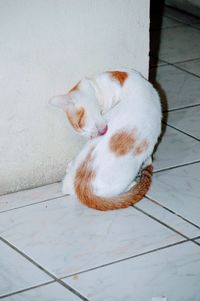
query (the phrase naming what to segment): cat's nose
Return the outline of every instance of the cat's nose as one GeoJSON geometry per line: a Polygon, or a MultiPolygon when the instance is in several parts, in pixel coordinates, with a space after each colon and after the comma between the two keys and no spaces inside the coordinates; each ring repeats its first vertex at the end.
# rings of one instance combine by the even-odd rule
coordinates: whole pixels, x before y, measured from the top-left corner
{"type": "Polygon", "coordinates": [[[108,129],[108,127],[106,124],[106,126],[102,128],[98,128],[98,132],[100,136],[104,135],[104,133],[105,135],[108,129]]]}

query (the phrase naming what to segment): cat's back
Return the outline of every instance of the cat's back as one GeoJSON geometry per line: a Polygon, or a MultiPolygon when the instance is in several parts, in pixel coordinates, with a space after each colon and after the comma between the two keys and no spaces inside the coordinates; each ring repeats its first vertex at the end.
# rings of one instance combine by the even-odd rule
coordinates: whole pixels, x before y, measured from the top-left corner
{"type": "Polygon", "coordinates": [[[157,107],[158,110],[160,110],[160,102],[159,97],[157,92],[150,82],[139,72],[133,69],[128,68],[124,68],[124,69],[112,71],[108,71],[97,74],[93,79],[93,81],[97,88],[98,95],[103,99],[104,103],[108,102],[109,105],[115,105],[119,101],[123,100],[123,103],[128,102],[126,101],[132,100],[132,104],[140,105],[141,103],[157,107]]]}
{"type": "Polygon", "coordinates": [[[152,107],[153,106],[157,107],[158,110],[160,110],[160,101],[159,96],[157,92],[151,83],[140,73],[132,69],[127,69],[127,76],[128,74],[126,81],[125,81],[121,90],[121,97],[125,100],[133,100],[137,105],[144,104],[148,105],[152,107]]]}

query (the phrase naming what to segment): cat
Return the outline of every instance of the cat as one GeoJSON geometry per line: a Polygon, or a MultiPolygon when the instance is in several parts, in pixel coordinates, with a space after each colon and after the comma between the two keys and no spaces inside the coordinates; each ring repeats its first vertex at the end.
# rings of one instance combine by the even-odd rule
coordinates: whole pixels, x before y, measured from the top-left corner
{"type": "Polygon", "coordinates": [[[139,73],[134,70],[124,70],[120,71],[111,71],[103,72],[91,78],[84,78],[65,95],[56,96],[51,99],[50,103],[63,109],[72,127],[78,134],[90,139],[75,159],[69,163],[63,183],[62,192],[65,194],[75,195],[83,203],[89,207],[101,210],[110,210],[128,207],[142,199],[148,190],[151,183],[152,174],[153,170],[151,157],[161,131],[161,107],[158,94],[151,84],[139,73]],[[136,178],[140,170],[142,170],[140,180],[136,182],[136,178]]]}

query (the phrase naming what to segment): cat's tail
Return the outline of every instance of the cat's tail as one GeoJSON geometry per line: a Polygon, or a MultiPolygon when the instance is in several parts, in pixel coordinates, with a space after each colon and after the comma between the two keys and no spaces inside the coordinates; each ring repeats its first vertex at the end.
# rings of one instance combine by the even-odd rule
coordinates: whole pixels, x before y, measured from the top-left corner
{"type": "Polygon", "coordinates": [[[98,196],[93,193],[92,185],[92,181],[95,177],[95,172],[91,169],[90,164],[91,160],[91,156],[92,150],[88,155],[84,161],[77,170],[75,178],[75,189],[77,196],[81,202],[91,208],[103,211],[111,210],[129,207],[129,206],[134,204],[139,201],[144,197],[148,190],[151,184],[152,175],[153,171],[153,166],[151,165],[146,166],[142,171],[140,179],[129,191],[114,197],[104,197],[98,196]]]}

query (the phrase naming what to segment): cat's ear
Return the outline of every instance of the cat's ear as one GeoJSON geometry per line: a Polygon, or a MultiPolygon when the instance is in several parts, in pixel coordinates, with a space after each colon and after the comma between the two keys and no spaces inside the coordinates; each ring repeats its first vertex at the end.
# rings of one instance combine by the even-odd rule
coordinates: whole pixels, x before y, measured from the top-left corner
{"type": "Polygon", "coordinates": [[[74,106],[74,104],[71,100],[68,95],[59,95],[57,96],[56,96],[50,99],[49,102],[51,105],[56,106],[64,110],[65,112],[71,110],[69,111],[73,110],[74,106]]]}

